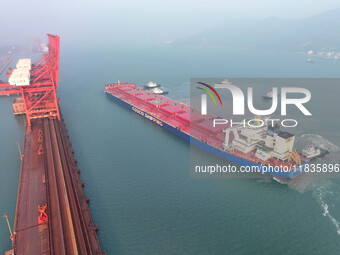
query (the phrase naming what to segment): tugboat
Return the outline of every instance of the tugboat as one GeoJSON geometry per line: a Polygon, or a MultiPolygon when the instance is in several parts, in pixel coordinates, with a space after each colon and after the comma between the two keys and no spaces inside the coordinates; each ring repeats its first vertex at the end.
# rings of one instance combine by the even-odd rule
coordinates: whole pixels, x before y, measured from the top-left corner
{"type": "Polygon", "coordinates": [[[160,87],[160,85],[155,83],[151,81],[149,82],[148,83],[148,84],[143,87],[146,89],[150,89],[160,87]]]}
{"type": "Polygon", "coordinates": [[[302,149],[301,154],[307,158],[311,160],[322,157],[330,152],[326,150],[319,147],[315,147],[312,142],[311,140],[310,142],[306,147],[302,149]]]}
{"type": "Polygon", "coordinates": [[[158,94],[163,95],[168,94],[169,91],[166,91],[158,87],[154,88],[149,90],[149,91],[155,94],[158,94]]]}

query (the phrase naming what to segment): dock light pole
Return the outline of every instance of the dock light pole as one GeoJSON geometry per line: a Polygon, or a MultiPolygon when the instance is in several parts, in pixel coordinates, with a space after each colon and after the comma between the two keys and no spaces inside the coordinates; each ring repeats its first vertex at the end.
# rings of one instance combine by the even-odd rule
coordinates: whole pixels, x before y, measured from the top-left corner
{"type": "Polygon", "coordinates": [[[10,233],[10,238],[13,242],[13,234],[11,229],[10,224],[8,220],[8,214],[6,213],[2,216],[5,217],[7,222],[10,233]]]}

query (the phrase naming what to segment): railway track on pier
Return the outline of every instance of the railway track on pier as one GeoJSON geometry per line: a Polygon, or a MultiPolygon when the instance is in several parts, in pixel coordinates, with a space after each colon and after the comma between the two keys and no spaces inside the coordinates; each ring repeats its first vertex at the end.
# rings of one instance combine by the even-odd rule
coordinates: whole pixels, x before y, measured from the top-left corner
{"type": "Polygon", "coordinates": [[[53,254],[60,255],[83,254],[98,255],[105,254],[100,247],[96,232],[97,226],[93,224],[83,188],[83,183],[79,177],[79,173],[67,133],[63,120],[43,118],[45,119],[32,121],[32,129],[26,128],[18,195],[13,241],[12,246],[16,254],[53,254]],[[47,215],[42,221],[39,215],[41,206],[47,215]]]}
{"type": "Polygon", "coordinates": [[[62,125],[58,120],[48,119],[44,119],[44,125],[46,156],[47,165],[48,197],[50,206],[49,215],[51,220],[49,221],[50,237],[50,243],[57,254],[102,254],[99,247],[99,242],[97,248],[95,243],[91,243],[89,235],[93,237],[95,229],[92,224],[87,224],[83,211],[85,197],[83,195],[83,191],[79,189],[79,183],[76,182],[77,174],[75,167],[72,163],[74,160],[69,146],[69,142],[65,140],[65,130],[62,125]]]}
{"type": "Polygon", "coordinates": [[[64,123],[60,113],[59,100],[56,94],[56,90],[59,86],[59,58],[60,38],[56,35],[48,34],[48,50],[33,64],[30,58],[18,59],[15,69],[10,68],[8,72],[8,82],[0,82],[0,95],[21,94],[22,101],[20,105],[24,108],[26,128],[23,148],[20,152],[21,165],[13,235],[11,232],[12,249],[5,254],[30,254],[55,255],[90,254],[98,255],[103,254],[96,234],[97,226],[93,224],[87,203],[89,200],[85,196],[83,188],[84,183],[80,181],[79,174],[80,170],[77,168],[64,123]]]}

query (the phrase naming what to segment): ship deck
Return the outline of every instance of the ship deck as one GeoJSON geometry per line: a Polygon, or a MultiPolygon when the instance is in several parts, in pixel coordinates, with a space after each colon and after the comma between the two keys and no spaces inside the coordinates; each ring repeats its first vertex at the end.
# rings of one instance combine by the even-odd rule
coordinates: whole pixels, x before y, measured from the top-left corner
{"type": "MultiPolygon", "coordinates": [[[[225,138],[225,133],[222,131],[229,126],[223,126],[213,127],[212,123],[216,116],[208,113],[207,115],[203,116],[201,115],[199,110],[191,107],[185,104],[169,98],[162,95],[158,95],[139,87],[133,83],[124,83],[120,82],[106,85],[105,88],[107,92],[127,103],[157,118],[166,123],[199,140],[220,150],[224,150],[223,145],[225,138]]],[[[260,159],[255,156],[255,150],[248,153],[245,153],[236,149],[234,149],[227,152],[229,153],[253,162],[265,165],[269,164],[274,165],[286,166],[290,168],[292,167],[291,162],[283,162],[272,158],[266,162],[260,159]]],[[[300,155],[302,162],[309,161],[301,155],[300,155]]]]}
{"type": "Polygon", "coordinates": [[[190,107],[190,106],[161,95],[154,94],[151,92],[142,88],[138,87],[134,84],[130,83],[120,83],[120,85],[112,84],[108,85],[106,89],[108,92],[133,106],[138,108],[172,126],[202,141],[204,141],[212,145],[217,148],[222,149],[224,140],[224,134],[222,131],[226,127],[212,127],[212,120],[217,117],[208,113],[206,116],[201,116],[198,110],[190,107]]]}

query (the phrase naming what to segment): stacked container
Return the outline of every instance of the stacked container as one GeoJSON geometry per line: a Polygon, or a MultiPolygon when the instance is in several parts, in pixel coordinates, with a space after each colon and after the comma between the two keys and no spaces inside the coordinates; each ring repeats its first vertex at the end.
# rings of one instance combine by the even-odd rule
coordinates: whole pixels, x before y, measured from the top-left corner
{"type": "Polygon", "coordinates": [[[31,63],[31,59],[19,59],[16,65],[16,69],[13,70],[12,73],[9,78],[8,81],[10,85],[19,86],[25,86],[30,85],[30,72],[32,64],[31,63]]]}

